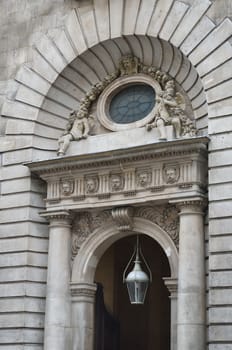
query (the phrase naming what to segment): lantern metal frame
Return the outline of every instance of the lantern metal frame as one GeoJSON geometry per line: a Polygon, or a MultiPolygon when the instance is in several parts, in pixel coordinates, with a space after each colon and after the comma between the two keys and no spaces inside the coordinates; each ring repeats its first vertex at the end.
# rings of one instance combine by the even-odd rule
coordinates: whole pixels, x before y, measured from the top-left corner
{"type": "Polygon", "coordinates": [[[123,273],[123,283],[126,283],[131,304],[144,304],[145,298],[149,283],[151,284],[152,282],[152,274],[148,264],[144,256],[141,248],[139,244],[139,235],[137,235],[137,239],[135,248],[133,253],[123,273]],[[137,275],[143,276],[144,280],[137,281],[136,278],[133,280],[129,281],[128,278],[129,275],[133,274],[133,271],[135,276],[137,271],[137,275]],[[136,297],[136,295],[135,291],[140,283],[141,287],[142,287],[142,283],[147,285],[143,286],[143,290],[141,295],[136,297]],[[141,268],[141,265],[142,261],[144,263],[149,273],[149,277],[141,268]],[[131,264],[134,257],[135,257],[133,270],[130,271],[126,277],[126,274],[131,264]],[[129,283],[133,283],[134,282],[134,295],[131,294],[131,288],[129,288],[129,283]],[[141,256],[142,260],[139,260],[141,256]]]}

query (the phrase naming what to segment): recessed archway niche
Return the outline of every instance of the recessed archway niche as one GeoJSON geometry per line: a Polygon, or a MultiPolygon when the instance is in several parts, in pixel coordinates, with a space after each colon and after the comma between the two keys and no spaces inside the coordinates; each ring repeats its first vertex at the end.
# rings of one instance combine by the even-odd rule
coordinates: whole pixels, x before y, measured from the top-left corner
{"type": "Polygon", "coordinates": [[[124,350],[128,349],[149,350],[157,349],[170,350],[170,304],[169,293],[163,281],[162,277],[170,277],[170,270],[167,257],[162,249],[155,240],[145,235],[139,235],[139,241],[142,251],[151,270],[152,278],[152,282],[149,286],[146,296],[145,301],[143,305],[131,305],[129,299],[126,286],[123,282],[122,278],[124,270],[133,251],[136,243],[136,235],[129,235],[117,241],[106,250],[99,262],[97,266],[94,281],[102,285],[103,293],[103,301],[100,294],[96,301],[99,306],[95,314],[95,349],[99,349],[101,345],[107,340],[114,350],[113,342],[110,343],[110,334],[115,334],[119,337],[113,341],[119,344],[118,349],[124,350]],[[112,328],[108,327],[107,322],[111,322],[112,328]]]}
{"type": "MultiPolygon", "coordinates": [[[[180,50],[169,43],[163,40],[148,36],[132,35],[121,38],[113,39],[102,42],[87,50],[76,58],[64,68],[49,90],[43,101],[37,120],[40,125],[49,120],[53,121],[51,126],[47,125],[45,126],[52,129],[47,134],[51,139],[50,144],[53,150],[57,150],[57,145],[56,141],[62,133],[66,126],[70,110],[78,110],[81,101],[94,85],[104,80],[106,76],[113,74],[118,67],[121,57],[129,54],[138,58],[143,65],[151,66],[169,75],[176,82],[177,90],[181,92],[185,97],[186,107],[188,114],[195,122],[200,135],[207,135],[207,105],[203,86],[196,70],[189,60],[180,50]]],[[[97,124],[91,131],[92,136],[107,132],[107,129],[97,124]]],[[[94,102],[90,112],[95,116],[98,113],[96,104],[94,102]]],[[[96,118],[104,118],[104,125],[107,124],[104,117],[100,115],[96,118]]],[[[115,127],[111,130],[118,130],[115,127]]],[[[69,150],[68,154],[73,153],[69,150]]]]}

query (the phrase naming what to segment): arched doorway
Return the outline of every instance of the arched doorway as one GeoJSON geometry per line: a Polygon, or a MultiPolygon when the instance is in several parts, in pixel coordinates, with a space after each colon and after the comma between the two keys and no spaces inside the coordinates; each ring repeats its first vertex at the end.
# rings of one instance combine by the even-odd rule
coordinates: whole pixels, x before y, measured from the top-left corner
{"type": "MultiPolygon", "coordinates": [[[[141,350],[146,350],[159,349],[166,350],[170,349],[170,303],[168,291],[161,278],[170,276],[170,270],[168,261],[164,252],[158,243],[153,239],[145,235],[139,235],[142,249],[152,273],[152,282],[148,289],[144,305],[131,305],[129,299],[126,287],[122,279],[123,272],[133,251],[137,236],[133,235],[121,239],[112,244],[103,255],[98,264],[95,275],[95,281],[102,284],[103,288],[104,299],[106,310],[119,322],[119,329],[118,350],[126,350],[130,349],[141,350]]],[[[104,341],[104,332],[97,334],[95,345],[95,349],[108,349],[109,344],[103,345],[104,341]],[[99,342],[100,347],[96,345],[96,342],[99,342]]],[[[99,308],[95,317],[95,327],[98,327],[99,318],[98,320],[99,308]]],[[[105,337],[107,340],[107,333],[105,337]]]]}
{"type": "MultiPolygon", "coordinates": [[[[93,349],[94,331],[95,333],[94,318],[95,300],[96,284],[94,283],[97,267],[102,258],[109,248],[120,243],[120,240],[124,241],[124,239],[129,240],[129,252],[125,252],[125,262],[127,263],[133,249],[133,243],[131,244],[129,239],[132,235],[132,241],[135,242],[134,238],[136,234],[143,233],[147,240],[156,246],[157,250],[161,251],[161,256],[169,262],[164,264],[169,266],[166,276],[163,273],[162,277],[167,277],[164,281],[168,288],[167,280],[176,286],[176,280],[178,273],[178,254],[176,246],[170,236],[156,224],[141,217],[135,217],[133,220],[133,229],[125,232],[119,229],[117,225],[111,221],[106,221],[89,236],[81,246],[73,264],[71,289],[72,299],[72,316],[73,338],[73,349],[93,349]]],[[[171,332],[171,344],[169,348],[176,349],[176,321],[177,319],[176,296],[171,299],[171,321],[169,325],[171,332]]],[[[127,299],[127,291],[123,290],[127,299]]],[[[106,266],[111,266],[107,262],[106,266]]],[[[155,291],[150,293],[155,295],[155,291]]],[[[146,257],[149,263],[149,257],[146,257]]],[[[123,284],[122,288],[126,288],[123,284]]],[[[173,292],[169,289],[171,294],[173,292]]],[[[162,283],[159,278],[160,284],[162,283]]]]}

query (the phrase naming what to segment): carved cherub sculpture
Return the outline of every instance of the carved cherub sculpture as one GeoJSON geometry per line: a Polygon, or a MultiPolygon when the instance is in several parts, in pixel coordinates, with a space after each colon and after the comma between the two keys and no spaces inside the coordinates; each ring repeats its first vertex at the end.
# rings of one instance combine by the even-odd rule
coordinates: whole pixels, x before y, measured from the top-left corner
{"type": "Polygon", "coordinates": [[[176,139],[180,137],[181,129],[181,122],[179,116],[174,114],[175,113],[171,113],[171,108],[175,108],[179,107],[174,97],[167,91],[161,91],[156,99],[156,101],[158,104],[157,111],[155,115],[154,120],[152,123],[147,125],[147,129],[148,131],[155,127],[157,127],[159,131],[161,140],[166,140],[167,136],[165,126],[168,125],[173,125],[175,132],[176,139]]]}
{"type": "Polygon", "coordinates": [[[87,138],[90,130],[89,122],[87,112],[84,107],[77,112],[75,111],[71,111],[68,124],[64,133],[59,139],[58,142],[59,146],[58,155],[64,155],[66,152],[68,148],[71,141],[76,140],[76,141],[87,138]]]}

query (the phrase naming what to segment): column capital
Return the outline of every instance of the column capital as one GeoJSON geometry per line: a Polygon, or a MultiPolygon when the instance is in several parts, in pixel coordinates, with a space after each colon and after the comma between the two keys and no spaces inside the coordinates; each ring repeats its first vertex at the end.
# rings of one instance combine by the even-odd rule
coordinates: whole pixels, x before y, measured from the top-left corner
{"type": "Polygon", "coordinates": [[[73,301],[78,302],[85,302],[94,303],[95,299],[96,289],[97,291],[97,285],[93,283],[94,284],[88,283],[70,283],[70,288],[72,299],[73,301]]]}
{"type": "Polygon", "coordinates": [[[67,210],[58,210],[56,211],[48,211],[40,213],[40,216],[45,218],[46,219],[50,222],[50,226],[54,224],[57,224],[62,225],[62,223],[68,225],[70,225],[73,217],[73,213],[67,210]]]}
{"type": "Polygon", "coordinates": [[[194,198],[179,199],[181,200],[170,201],[171,204],[175,204],[178,209],[180,210],[179,215],[184,214],[203,214],[203,211],[204,209],[207,205],[207,199],[204,197],[192,197],[194,198]]]}

